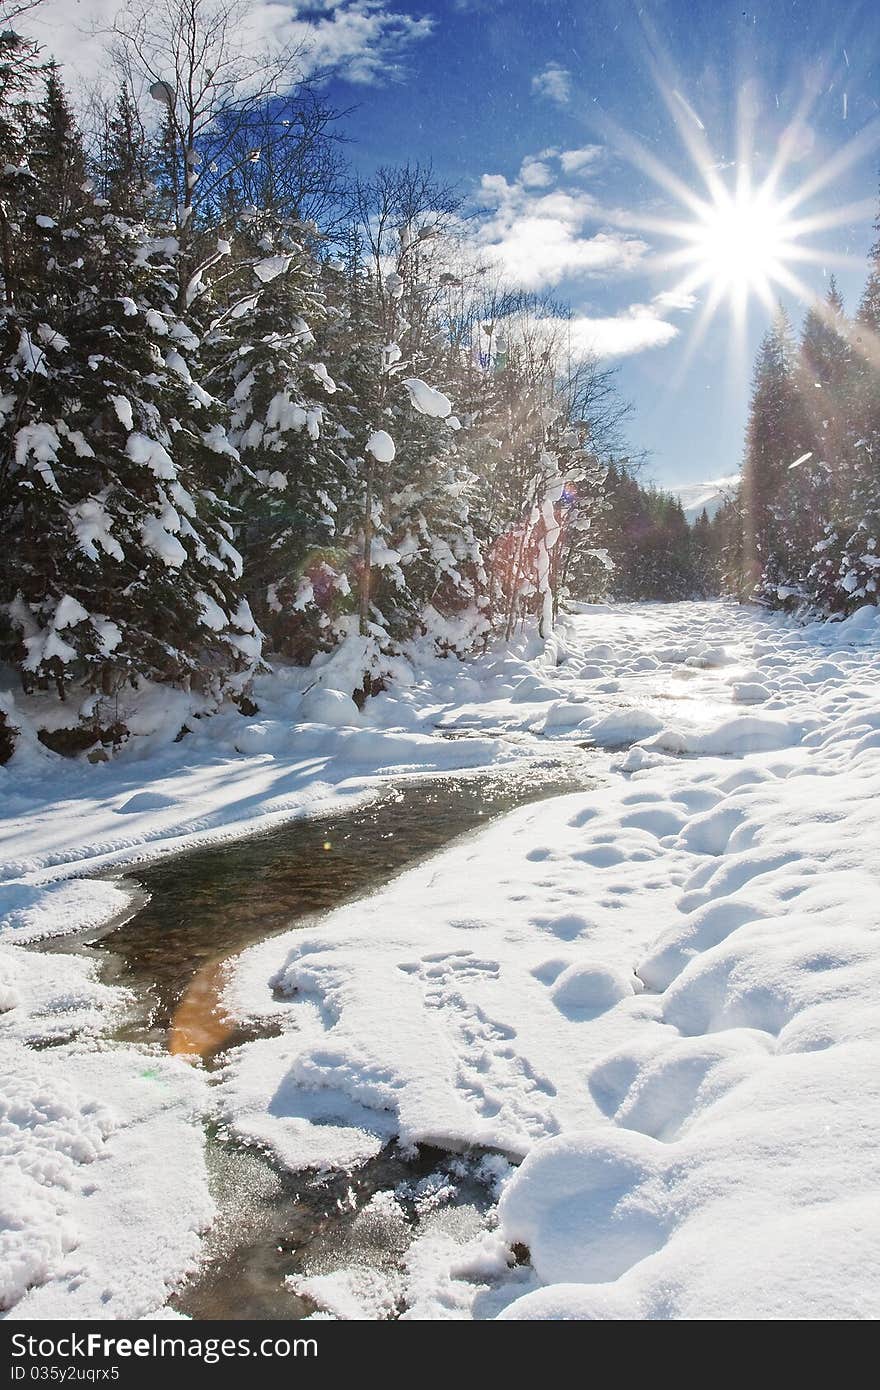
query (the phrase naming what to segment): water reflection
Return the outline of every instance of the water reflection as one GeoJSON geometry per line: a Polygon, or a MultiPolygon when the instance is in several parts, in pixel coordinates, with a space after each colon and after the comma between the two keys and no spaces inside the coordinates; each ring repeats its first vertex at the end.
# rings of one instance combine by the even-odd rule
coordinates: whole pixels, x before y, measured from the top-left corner
{"type": "Polygon", "coordinates": [[[209,1055],[222,1045],[230,1026],[213,1012],[222,961],[252,944],[378,888],[396,874],[497,815],[533,801],[591,785],[589,756],[574,748],[563,759],[510,772],[408,782],[369,804],[337,815],[293,822],[243,840],[195,850],[134,869],[130,875],[150,896],[140,911],[94,944],[114,955],[114,976],[149,999],[148,1014],[128,1036],[169,1037],[171,1051],[209,1055]]]}

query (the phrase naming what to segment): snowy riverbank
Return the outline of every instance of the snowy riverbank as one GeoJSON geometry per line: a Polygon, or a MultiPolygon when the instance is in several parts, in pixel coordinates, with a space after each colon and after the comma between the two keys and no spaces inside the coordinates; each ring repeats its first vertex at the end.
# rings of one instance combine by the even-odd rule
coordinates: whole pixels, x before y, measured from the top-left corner
{"type": "MultiPolygon", "coordinates": [[[[850,1317],[875,1309],[878,1244],[876,1022],[877,964],[875,799],[880,792],[880,632],[873,609],[840,624],[798,629],[781,620],[720,604],[591,608],[571,618],[546,652],[424,665],[346,725],[300,724],[301,676],[265,683],[258,716],[217,715],[179,743],[95,768],[28,756],[0,772],[10,823],[4,844],[5,1073],[18,1078],[1,1128],[17,1178],[8,1190],[11,1279],[2,1295],[18,1317],[151,1315],[192,1260],[211,1211],[194,1117],[216,1106],[232,1131],[266,1144],[288,1166],[344,1167],[377,1153],[388,1140],[496,1150],[500,1203],[481,1233],[463,1244],[435,1234],[412,1246],[399,1292],[413,1317],[850,1317]],[[519,810],[311,929],[248,950],[230,980],[226,1004],[243,1020],[270,1019],[280,1033],[233,1050],[216,1084],[181,1061],[100,1040],[127,1007],[123,991],[98,983],[82,957],[29,954],[12,942],[96,922],[125,908],[115,885],[71,882],[68,875],[369,796],[384,777],[534,759],[534,737],[608,746],[603,787],[519,810]],[[121,1210],[135,1162],[141,1173],[137,1211],[121,1210]],[[528,1248],[530,1263],[508,1267],[512,1244],[528,1248]]],[[[310,1281],[309,1295],[331,1312],[380,1317],[385,1295],[364,1271],[344,1269],[310,1281]]]]}

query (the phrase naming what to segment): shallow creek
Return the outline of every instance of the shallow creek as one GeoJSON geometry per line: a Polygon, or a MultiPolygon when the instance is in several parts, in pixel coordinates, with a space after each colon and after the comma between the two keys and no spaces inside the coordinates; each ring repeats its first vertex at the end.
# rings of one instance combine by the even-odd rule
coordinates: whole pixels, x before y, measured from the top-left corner
{"type": "MultiPolygon", "coordinates": [[[[498,771],[419,778],[390,785],[368,804],[320,818],[298,820],[242,840],[189,851],[127,870],[125,882],[137,888],[136,911],[119,925],[79,942],[79,950],[101,954],[103,977],[133,990],[137,1007],[117,1036],[126,1042],[155,1043],[180,1054],[198,1054],[210,1070],[221,1063],[225,1049],[253,1038],[224,1017],[218,1006],[224,963],[247,947],[296,926],[314,925],[316,916],[380,887],[396,874],[498,816],[521,805],[596,785],[597,756],[570,745],[498,771]]],[[[477,1230],[492,1197],[480,1155],[459,1156],[424,1150],[412,1159],[392,1147],[356,1172],[325,1177],[282,1170],[268,1155],[238,1143],[211,1124],[206,1130],[207,1162],[219,1216],[205,1240],[202,1266],[171,1302],[181,1312],[200,1318],[290,1319],[304,1316],[316,1306],[290,1289],[287,1278],[357,1268],[388,1279],[390,1317],[402,1311],[394,1296],[398,1272],[415,1235],[430,1227],[462,1239],[477,1230]],[[378,1193],[396,1199],[369,1203],[378,1193]]],[[[70,950],[70,938],[46,946],[70,950]]]]}

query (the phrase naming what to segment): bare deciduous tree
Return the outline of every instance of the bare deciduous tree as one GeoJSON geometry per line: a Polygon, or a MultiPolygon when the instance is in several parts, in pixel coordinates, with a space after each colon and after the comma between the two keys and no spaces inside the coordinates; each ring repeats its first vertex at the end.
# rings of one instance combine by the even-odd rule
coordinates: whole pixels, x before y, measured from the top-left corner
{"type": "Polygon", "coordinates": [[[184,308],[202,269],[197,252],[197,208],[216,199],[223,178],[262,156],[259,147],[240,148],[241,138],[271,101],[285,97],[302,77],[304,48],[284,45],[273,51],[259,50],[246,39],[248,10],[247,0],[160,0],[152,5],[143,0],[130,0],[115,21],[112,31],[116,58],[136,90],[145,88],[162,109],[161,169],[173,205],[181,254],[178,259],[179,307],[184,308]]]}

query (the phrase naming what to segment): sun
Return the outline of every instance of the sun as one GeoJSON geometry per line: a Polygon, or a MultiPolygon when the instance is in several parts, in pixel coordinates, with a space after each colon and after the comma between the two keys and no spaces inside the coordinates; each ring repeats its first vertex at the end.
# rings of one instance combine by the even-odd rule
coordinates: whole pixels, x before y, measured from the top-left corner
{"type": "Polygon", "coordinates": [[[640,207],[614,210],[609,221],[650,238],[645,267],[670,279],[655,300],[692,316],[675,374],[682,379],[717,314],[726,312],[731,322],[726,337],[731,374],[738,380],[747,369],[752,311],[770,317],[784,301],[804,304],[826,315],[825,291],[830,273],[840,268],[863,270],[863,260],[846,248],[828,246],[827,235],[874,216],[874,197],[847,203],[833,186],[856,162],[874,156],[880,141],[880,115],[874,117],[836,149],[805,163],[805,133],[821,98],[831,89],[815,75],[804,84],[798,103],[782,119],[779,105],[748,82],[730,94],[732,125],[720,104],[701,114],[682,92],[682,82],[649,21],[640,11],[646,63],[678,138],[665,155],[600,109],[592,118],[607,146],[655,186],[660,195],[646,198],[640,207]],[[710,138],[710,125],[720,125],[721,149],[710,138]]]}
{"type": "Polygon", "coordinates": [[[740,299],[754,293],[766,301],[772,285],[783,279],[785,270],[797,253],[796,228],[786,218],[782,205],[765,195],[741,192],[732,196],[725,190],[720,190],[715,198],[703,206],[690,227],[682,230],[685,243],[679,259],[686,265],[692,263],[692,274],[686,278],[687,289],[695,290],[704,285],[723,296],[740,299]]]}
{"type": "Polygon", "coordinates": [[[754,187],[747,166],[738,167],[734,186],[727,186],[712,167],[707,169],[706,188],[702,195],[689,188],[682,200],[689,215],[684,219],[652,222],[653,229],[667,239],[667,249],[658,256],[658,265],[677,276],[671,295],[682,300],[702,303],[696,335],[698,342],[712,316],[726,303],[743,338],[749,302],[757,300],[771,313],[783,292],[808,301],[813,297],[794,272],[798,262],[818,260],[818,255],[802,239],[815,228],[815,220],[794,215],[792,198],[779,196],[775,178],[754,187]]]}

